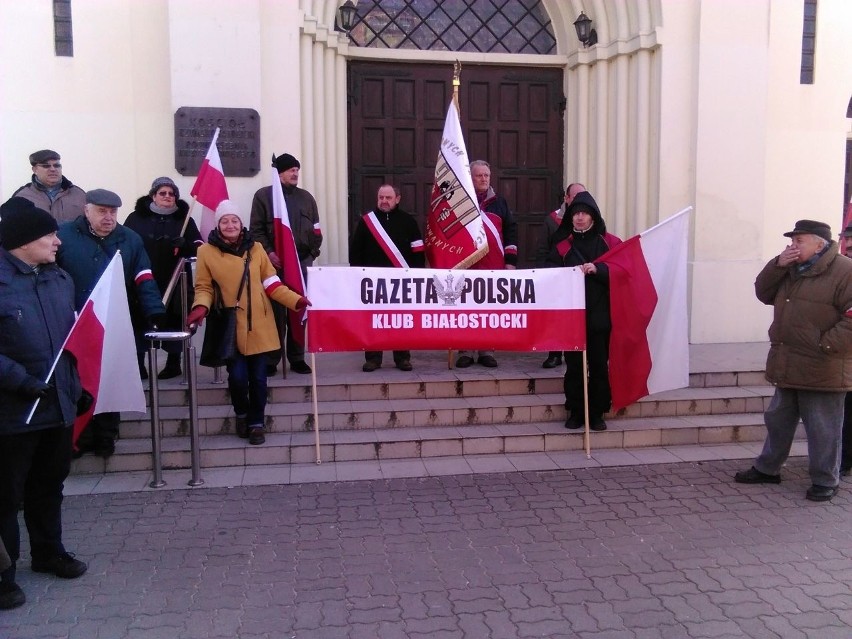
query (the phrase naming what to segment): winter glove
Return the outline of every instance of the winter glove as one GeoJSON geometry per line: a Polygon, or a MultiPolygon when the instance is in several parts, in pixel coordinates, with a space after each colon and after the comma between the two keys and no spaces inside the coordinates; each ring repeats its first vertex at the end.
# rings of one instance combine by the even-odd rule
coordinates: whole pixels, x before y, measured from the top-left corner
{"type": "Polygon", "coordinates": [[[186,242],[184,236],[180,236],[170,240],[171,247],[177,250],[181,249],[185,246],[186,242]]]}
{"type": "Polygon", "coordinates": [[[51,388],[50,385],[34,377],[30,376],[19,386],[19,393],[29,399],[42,399],[46,397],[51,388]]]}
{"type": "Polygon", "coordinates": [[[186,319],[188,329],[193,332],[202,325],[204,319],[208,313],[208,309],[203,306],[199,305],[192,308],[186,319]]]}
{"type": "Polygon", "coordinates": [[[301,311],[308,306],[312,306],[312,304],[308,298],[304,297],[300,297],[295,306],[295,311],[301,311]]]}
{"type": "Polygon", "coordinates": [[[94,398],[89,392],[84,389],[81,396],[78,401],[76,407],[76,416],[78,417],[83,415],[87,413],[91,408],[94,402],[94,398]]]}
{"type": "Polygon", "coordinates": [[[148,321],[150,330],[155,331],[159,330],[160,327],[164,326],[167,320],[167,315],[164,313],[158,313],[148,317],[148,321]]]}

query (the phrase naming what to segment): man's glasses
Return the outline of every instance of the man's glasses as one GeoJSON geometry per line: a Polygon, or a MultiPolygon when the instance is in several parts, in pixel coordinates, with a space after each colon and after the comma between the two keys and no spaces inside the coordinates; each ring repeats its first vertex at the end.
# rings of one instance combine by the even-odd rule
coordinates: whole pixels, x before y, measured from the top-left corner
{"type": "Polygon", "coordinates": [[[155,195],[162,197],[175,197],[175,193],[171,191],[158,191],[155,195]]]}
{"type": "Polygon", "coordinates": [[[59,163],[38,163],[37,166],[38,166],[45,169],[50,169],[52,168],[57,169],[61,169],[63,164],[59,163]]]}

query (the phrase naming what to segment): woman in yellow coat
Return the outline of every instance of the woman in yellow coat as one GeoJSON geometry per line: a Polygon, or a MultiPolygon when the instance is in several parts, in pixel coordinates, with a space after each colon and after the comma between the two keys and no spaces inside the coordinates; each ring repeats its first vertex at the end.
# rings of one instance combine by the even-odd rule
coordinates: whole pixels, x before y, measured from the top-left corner
{"type": "Polygon", "coordinates": [[[188,329],[193,330],[202,323],[214,301],[214,282],[219,286],[225,306],[233,306],[236,301],[245,267],[248,259],[248,274],[237,309],[237,356],[227,364],[229,393],[236,416],[237,434],[255,445],[264,443],[264,422],[267,393],[266,365],[268,352],[281,349],[270,298],[292,310],[299,311],[311,304],[308,300],[282,284],[263,247],[252,240],[236,205],[228,199],[219,204],[215,214],[216,227],[210,232],[208,243],[198,248],[194,305],[187,318],[188,329]]]}

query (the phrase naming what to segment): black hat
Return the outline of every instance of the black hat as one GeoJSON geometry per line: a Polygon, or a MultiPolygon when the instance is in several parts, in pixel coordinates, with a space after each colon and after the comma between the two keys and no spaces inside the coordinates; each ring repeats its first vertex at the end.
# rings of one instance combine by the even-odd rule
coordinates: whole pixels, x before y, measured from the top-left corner
{"type": "Polygon", "coordinates": [[[35,206],[33,202],[21,197],[12,197],[0,207],[0,243],[5,249],[10,250],[17,248],[58,230],[57,221],[46,211],[35,206]]]}
{"type": "Polygon", "coordinates": [[[113,208],[119,208],[122,204],[120,197],[115,193],[105,189],[96,189],[86,192],[86,203],[113,208]]]}
{"type": "Polygon", "coordinates": [[[844,237],[852,237],[852,224],[851,224],[846,227],[842,233],[843,238],[844,237]]]}
{"type": "Polygon", "coordinates": [[[157,192],[161,186],[169,186],[173,190],[175,195],[175,199],[179,199],[180,195],[178,187],[172,179],[164,176],[156,178],[152,183],[151,188],[149,192],[149,196],[153,196],[157,192]]]}
{"type": "Polygon", "coordinates": [[[831,227],[827,224],[822,222],[811,220],[798,220],[793,230],[782,234],[787,237],[791,237],[802,234],[812,234],[817,236],[830,242],[832,239],[831,227]]]}
{"type": "Polygon", "coordinates": [[[294,167],[300,168],[300,163],[295,157],[286,153],[279,156],[274,160],[273,164],[279,173],[286,171],[294,167]]]}
{"type": "Polygon", "coordinates": [[[29,159],[31,166],[47,162],[51,160],[61,160],[60,155],[55,151],[48,149],[43,149],[30,154],[29,159]]]}

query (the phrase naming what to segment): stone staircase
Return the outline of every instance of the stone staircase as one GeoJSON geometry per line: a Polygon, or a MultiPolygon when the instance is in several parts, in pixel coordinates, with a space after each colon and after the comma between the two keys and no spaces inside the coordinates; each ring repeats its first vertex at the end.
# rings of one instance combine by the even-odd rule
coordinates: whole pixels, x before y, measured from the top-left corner
{"type": "MultiPolygon", "coordinates": [[[[361,353],[321,354],[316,356],[320,454],[322,461],[382,460],[579,450],[584,448],[583,432],[565,430],[561,369],[541,369],[541,353],[499,353],[500,368],[447,369],[447,352],[413,353],[414,372],[404,373],[393,368],[387,353],[385,367],[373,373],[361,373],[361,353]]],[[[749,344],[692,346],[690,387],[650,396],[607,418],[609,430],[591,434],[592,449],[620,449],[763,441],[762,413],[774,390],[763,379],[766,344],[749,344]]],[[[308,463],[317,461],[311,377],[290,373],[288,379],[270,378],[266,444],[254,447],[234,435],[234,421],[225,384],[214,383],[212,370],[199,367],[199,420],[202,468],[308,463]]],[[[151,470],[150,417],[144,414],[124,414],[115,455],[106,461],[88,454],[73,463],[72,474],[151,470]]],[[[190,468],[188,390],[178,379],[160,382],[160,422],[164,469],[190,468]]]]}

